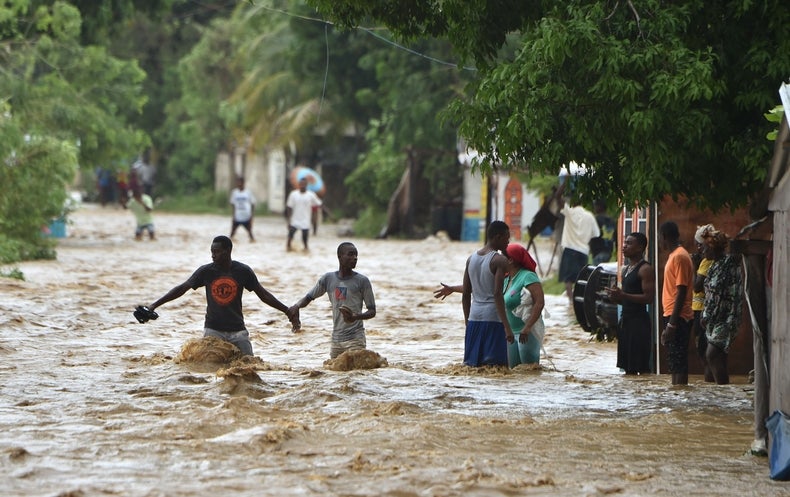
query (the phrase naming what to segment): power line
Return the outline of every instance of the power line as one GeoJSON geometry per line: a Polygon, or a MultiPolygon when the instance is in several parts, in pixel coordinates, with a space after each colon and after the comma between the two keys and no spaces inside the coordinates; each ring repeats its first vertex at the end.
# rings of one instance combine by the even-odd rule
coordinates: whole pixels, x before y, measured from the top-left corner
{"type": "MultiPolygon", "coordinates": [[[[379,40],[406,52],[426,59],[432,62],[452,67],[459,67],[458,64],[436,58],[409,48],[385,37],[374,32],[382,28],[372,28],[359,26],[355,28],[365,32],[379,40]]],[[[296,14],[276,8],[260,5],[259,8],[291,17],[308,21],[322,23],[326,25],[335,26],[333,22],[322,19],[296,14]]],[[[477,71],[477,68],[470,66],[461,66],[461,69],[469,71],[477,71]]]]}

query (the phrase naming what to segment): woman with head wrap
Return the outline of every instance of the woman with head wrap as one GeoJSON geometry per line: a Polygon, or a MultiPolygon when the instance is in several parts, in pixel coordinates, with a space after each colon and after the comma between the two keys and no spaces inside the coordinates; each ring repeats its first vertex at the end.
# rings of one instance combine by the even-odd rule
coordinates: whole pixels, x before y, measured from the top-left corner
{"type": "Polygon", "coordinates": [[[714,229],[710,229],[701,234],[704,246],[704,257],[713,260],[704,283],[705,299],[701,323],[705,331],[707,342],[706,359],[717,384],[727,384],[729,380],[726,363],[728,351],[737,333],[740,323],[742,304],[742,280],[740,264],[740,258],[726,253],[728,238],[726,234],[714,229]]]}
{"type": "Polygon", "coordinates": [[[541,315],[545,305],[543,289],[539,278],[535,272],[536,263],[529,253],[521,244],[512,243],[507,246],[506,254],[508,261],[508,274],[504,283],[504,295],[507,318],[516,339],[513,343],[508,344],[508,361],[511,368],[520,364],[534,364],[539,363],[541,347],[545,328],[541,315]]]}
{"type": "Polygon", "coordinates": [[[692,310],[694,314],[694,320],[692,325],[692,329],[694,333],[697,354],[703,366],[704,378],[706,382],[714,382],[714,378],[709,366],[706,358],[707,348],[707,340],[705,335],[705,331],[701,324],[702,314],[704,307],[705,296],[704,285],[709,269],[713,261],[703,256],[705,245],[704,246],[702,235],[710,231],[715,231],[715,227],[711,224],[707,224],[702,226],[698,226],[694,236],[697,249],[691,256],[695,271],[694,283],[692,301],[692,310]]]}

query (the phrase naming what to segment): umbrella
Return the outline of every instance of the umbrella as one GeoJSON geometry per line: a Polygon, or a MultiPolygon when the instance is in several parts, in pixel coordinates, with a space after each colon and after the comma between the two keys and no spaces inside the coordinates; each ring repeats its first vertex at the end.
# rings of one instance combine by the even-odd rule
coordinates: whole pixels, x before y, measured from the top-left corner
{"type": "Polygon", "coordinates": [[[326,189],[323,181],[320,175],[314,170],[310,168],[300,166],[295,168],[291,171],[290,178],[291,185],[295,188],[299,188],[299,183],[303,178],[307,178],[307,186],[308,190],[312,191],[319,195],[323,195],[326,189]]]}

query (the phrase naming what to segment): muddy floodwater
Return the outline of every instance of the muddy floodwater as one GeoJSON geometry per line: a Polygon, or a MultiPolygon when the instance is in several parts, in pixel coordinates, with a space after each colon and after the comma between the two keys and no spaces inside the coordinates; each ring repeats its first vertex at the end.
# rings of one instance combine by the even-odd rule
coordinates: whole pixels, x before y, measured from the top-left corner
{"type": "MultiPolygon", "coordinates": [[[[186,344],[202,335],[205,298],[202,288],[158,308],[159,319],[140,325],[131,314],[136,305],[150,303],[209,261],[211,238],[229,232],[230,216],[196,216],[155,213],[158,241],[133,241],[133,216],[124,210],[87,205],[74,214],[68,237],[60,240],[57,260],[18,264],[26,280],[0,279],[0,496],[518,496],[790,496],[790,484],[769,481],[767,459],[747,455],[752,438],[752,388],[745,377],[734,377],[731,385],[714,386],[693,375],[687,388],[671,388],[668,376],[625,377],[616,367],[616,343],[595,343],[575,324],[564,296],[547,296],[545,354],[540,368],[475,369],[462,366],[464,327],[459,295],[436,301],[431,292],[441,282],[460,283],[465,259],[479,244],[430,239],[415,241],[351,239],[359,249],[358,271],[371,278],[379,314],[366,323],[368,349],[380,355],[384,367],[343,371],[326,367],[331,329],[329,301],[324,297],[302,310],[303,331],[293,334],[286,317],[245,292],[243,307],[256,358],[234,366],[177,360],[186,344]]],[[[279,217],[255,219],[256,243],[250,243],[244,231],[237,232],[232,258],[250,264],[265,287],[288,306],[303,296],[322,273],[337,268],[338,226],[322,224],[309,252],[285,252],[286,223],[279,217]]]]}

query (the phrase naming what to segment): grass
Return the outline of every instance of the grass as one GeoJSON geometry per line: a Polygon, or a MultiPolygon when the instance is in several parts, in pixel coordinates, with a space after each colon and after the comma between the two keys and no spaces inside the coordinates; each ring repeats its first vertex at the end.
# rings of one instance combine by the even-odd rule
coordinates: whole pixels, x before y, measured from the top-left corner
{"type": "Polygon", "coordinates": [[[20,269],[16,268],[12,268],[9,270],[0,270],[0,277],[21,280],[25,280],[24,275],[20,269]]]}
{"type": "Polygon", "coordinates": [[[544,294],[553,295],[561,295],[565,290],[565,284],[558,281],[556,274],[552,274],[542,280],[542,285],[544,294]]]}

